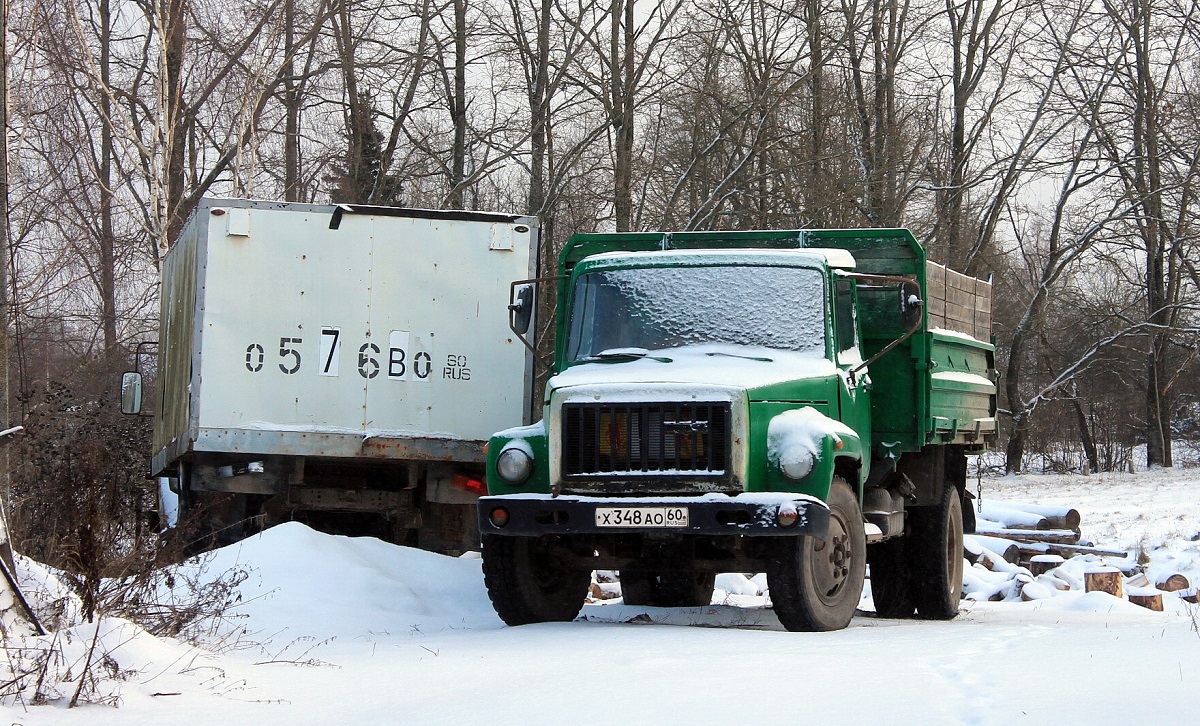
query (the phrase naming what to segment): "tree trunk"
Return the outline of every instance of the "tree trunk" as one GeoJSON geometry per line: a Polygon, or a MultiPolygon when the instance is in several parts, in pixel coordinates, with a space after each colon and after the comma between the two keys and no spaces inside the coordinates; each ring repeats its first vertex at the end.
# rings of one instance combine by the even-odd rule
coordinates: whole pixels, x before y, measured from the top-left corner
{"type": "Polygon", "coordinates": [[[112,20],[109,0],[99,0],[98,15],[100,26],[99,51],[99,70],[103,88],[100,94],[101,119],[100,124],[101,147],[98,172],[100,225],[99,236],[99,293],[101,301],[102,330],[106,373],[115,373],[118,367],[120,355],[117,347],[117,314],[116,305],[113,170],[113,117],[111,100],[108,91],[111,86],[111,68],[112,20]]]}
{"type": "MultiPolygon", "coordinates": [[[[964,26],[966,19],[956,14],[956,5],[948,0],[946,4],[951,31],[951,130],[945,182],[938,195],[940,199],[939,218],[937,222],[938,240],[945,264],[960,268],[959,250],[962,226],[962,200],[967,152],[966,145],[967,102],[971,95],[967,86],[971,72],[970,59],[973,55],[967,53],[964,45],[967,41],[964,26]]],[[[970,15],[970,7],[963,7],[963,15],[970,15]]]]}
{"type": "Polygon", "coordinates": [[[454,70],[453,92],[450,100],[451,116],[454,131],[447,207],[454,209],[463,209],[464,205],[467,119],[466,114],[466,54],[467,46],[466,13],[466,0],[454,0],[454,70]]]}
{"type": "Polygon", "coordinates": [[[284,142],[284,195],[286,201],[299,201],[303,198],[300,182],[300,141],[299,130],[300,108],[300,96],[295,74],[295,0],[284,0],[284,40],[285,66],[283,70],[284,80],[285,133],[284,142]]]}
{"type": "Polygon", "coordinates": [[[1082,446],[1087,460],[1089,473],[1099,472],[1099,459],[1088,419],[1077,397],[1071,400],[1075,411],[1082,446]]]}
{"type": "Polygon", "coordinates": [[[1166,357],[1170,341],[1171,317],[1165,270],[1167,232],[1162,223],[1163,217],[1161,160],[1159,149],[1158,88],[1151,66],[1154,41],[1150,3],[1135,4],[1129,28],[1136,61],[1135,93],[1133,115],[1134,184],[1140,201],[1139,222],[1146,251],[1145,274],[1147,320],[1152,325],[1147,360],[1145,417],[1147,429],[1147,466],[1173,466],[1171,447],[1170,412],[1166,393],[1170,378],[1166,357]]]}
{"type": "Polygon", "coordinates": [[[1023,459],[1025,447],[1025,441],[1028,425],[1028,413],[1023,411],[1019,414],[1013,416],[1013,421],[1009,434],[1009,439],[1006,445],[1006,451],[1005,468],[1006,474],[1018,474],[1022,472],[1024,467],[1023,459]]]}
{"type": "Polygon", "coordinates": [[[808,185],[805,191],[807,214],[816,228],[824,227],[830,222],[827,210],[829,192],[824,182],[824,165],[821,158],[828,152],[825,139],[826,113],[823,81],[824,55],[821,16],[822,10],[820,0],[807,0],[805,19],[808,31],[808,42],[811,102],[810,108],[809,171],[808,185]]]}
{"type": "Polygon", "coordinates": [[[166,136],[167,157],[166,180],[166,199],[162,201],[165,223],[166,240],[160,240],[160,254],[178,237],[189,210],[185,208],[187,131],[190,127],[187,117],[189,113],[184,98],[184,86],[183,69],[186,46],[189,0],[165,0],[163,18],[165,77],[164,81],[165,101],[165,114],[162,122],[166,136]]]}
{"type": "MultiPolygon", "coordinates": [[[[0,139],[0,430],[8,429],[10,421],[9,410],[10,387],[9,368],[10,340],[10,271],[9,266],[11,250],[9,220],[9,179],[8,136],[5,132],[0,139]]],[[[8,3],[0,3],[0,130],[7,131],[9,124],[8,43],[8,3]]],[[[0,444],[0,496],[7,500],[10,490],[10,470],[9,449],[8,445],[0,444]]],[[[5,545],[0,551],[11,571],[15,570],[8,538],[8,526],[4,521],[5,545]]],[[[6,516],[0,507],[0,517],[6,516]]]]}
{"type": "Polygon", "coordinates": [[[611,13],[610,60],[612,117],[611,122],[614,132],[614,210],[616,231],[620,232],[632,230],[632,175],[635,80],[634,68],[635,50],[634,0],[611,0],[611,13]]]}
{"type": "Polygon", "coordinates": [[[532,215],[543,215],[546,202],[546,146],[549,109],[549,49],[550,15],[554,0],[541,0],[538,12],[538,24],[533,72],[534,82],[528,93],[531,117],[530,152],[530,183],[526,212],[532,215]]]}

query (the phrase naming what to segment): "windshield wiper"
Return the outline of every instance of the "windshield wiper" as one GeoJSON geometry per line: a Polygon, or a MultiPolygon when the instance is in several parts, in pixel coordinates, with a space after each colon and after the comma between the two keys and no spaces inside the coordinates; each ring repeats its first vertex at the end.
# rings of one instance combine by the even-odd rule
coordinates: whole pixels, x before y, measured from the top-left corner
{"type": "Polygon", "coordinates": [[[706,356],[717,356],[737,358],[761,362],[773,362],[773,358],[751,356],[735,354],[723,352],[707,352],[706,356]]]}
{"type": "Polygon", "coordinates": [[[650,356],[648,349],[633,347],[607,349],[593,355],[580,358],[580,362],[625,362],[645,358],[665,363],[673,362],[670,358],[650,356]]]}

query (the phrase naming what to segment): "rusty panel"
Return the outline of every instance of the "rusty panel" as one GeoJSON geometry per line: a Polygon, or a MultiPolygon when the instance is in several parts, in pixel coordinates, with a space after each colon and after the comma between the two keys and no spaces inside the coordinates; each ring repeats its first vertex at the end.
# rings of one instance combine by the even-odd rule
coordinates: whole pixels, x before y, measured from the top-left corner
{"type": "Polygon", "coordinates": [[[200,428],[194,444],[196,451],[203,451],[327,458],[447,461],[482,464],[485,458],[483,448],[485,441],[427,437],[365,437],[360,434],[349,434],[308,431],[291,431],[224,428],[200,428]]]}
{"type": "MultiPolygon", "coordinates": [[[[289,501],[303,509],[312,510],[351,512],[403,512],[411,519],[419,516],[416,512],[411,510],[411,495],[406,492],[365,489],[321,488],[299,487],[289,493],[289,501]]],[[[411,527],[419,526],[418,519],[411,527]]]]}
{"type": "Polygon", "coordinates": [[[196,307],[196,291],[199,238],[207,222],[198,215],[191,220],[179,239],[162,260],[162,284],[160,292],[160,324],[158,354],[159,385],[158,390],[159,400],[153,403],[157,412],[153,430],[154,474],[158,472],[186,449],[191,412],[190,390],[196,307]]]}

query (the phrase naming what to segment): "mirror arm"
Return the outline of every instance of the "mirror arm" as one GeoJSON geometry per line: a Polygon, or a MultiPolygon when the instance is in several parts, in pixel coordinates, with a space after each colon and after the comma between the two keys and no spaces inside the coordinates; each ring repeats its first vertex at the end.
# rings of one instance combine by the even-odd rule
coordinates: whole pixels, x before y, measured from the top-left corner
{"type": "MultiPolygon", "coordinates": [[[[552,361],[548,361],[541,356],[535,345],[528,340],[525,335],[517,330],[515,316],[519,305],[515,302],[511,302],[508,306],[509,314],[508,318],[510,329],[521,343],[526,347],[543,366],[548,367],[552,361]]],[[[556,276],[544,277],[513,281],[510,285],[510,302],[515,300],[517,296],[517,289],[524,285],[536,285],[563,280],[566,276],[556,276]]],[[[530,304],[536,305],[536,297],[532,297],[530,304]]],[[[533,334],[536,338],[536,328],[533,334]]]]}
{"type": "MultiPolygon", "coordinates": [[[[894,340],[865,361],[850,369],[849,374],[852,380],[859,371],[867,369],[874,362],[911,337],[920,330],[924,322],[924,315],[921,315],[911,327],[900,337],[894,340]]],[[[924,304],[924,295],[919,282],[908,277],[859,273],[842,273],[842,276],[852,279],[876,282],[891,282],[914,285],[917,289],[917,293],[923,307],[924,304]]]]}

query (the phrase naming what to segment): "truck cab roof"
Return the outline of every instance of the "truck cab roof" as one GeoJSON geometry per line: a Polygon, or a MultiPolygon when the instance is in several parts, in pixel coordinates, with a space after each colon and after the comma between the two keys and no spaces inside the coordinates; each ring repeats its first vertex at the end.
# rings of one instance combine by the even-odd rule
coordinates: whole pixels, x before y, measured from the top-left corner
{"type": "Polygon", "coordinates": [[[770,249],[751,248],[736,249],[684,249],[644,251],[618,251],[596,254],[582,260],[590,266],[595,265],[639,266],[656,265],[685,265],[692,264],[752,266],[756,265],[773,266],[824,266],[835,269],[853,270],[858,263],[848,250],[829,248],[770,249]]]}

